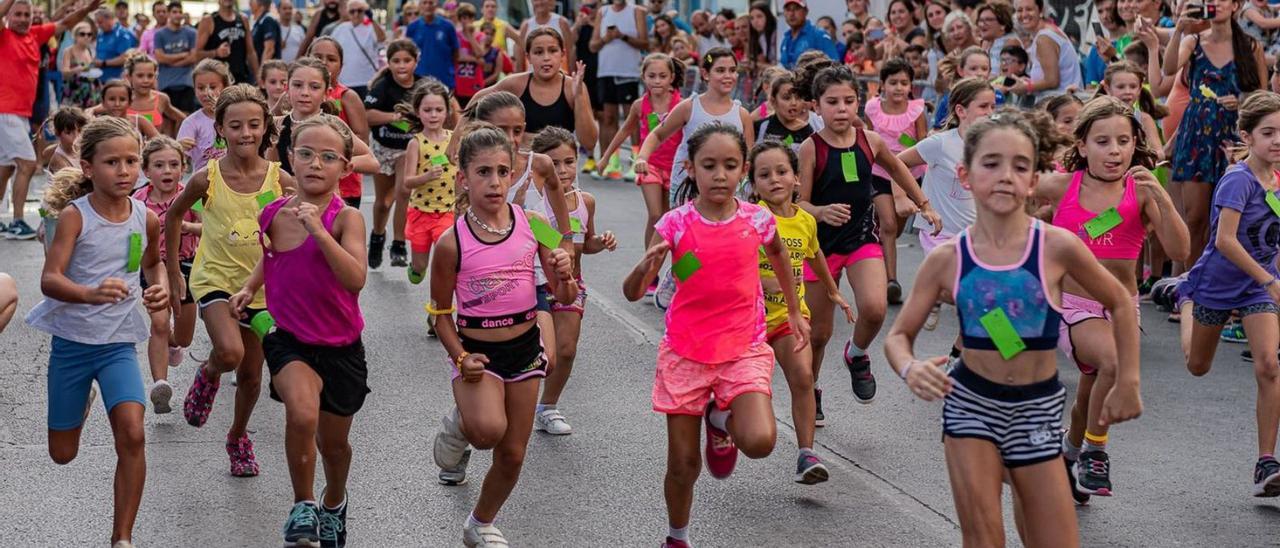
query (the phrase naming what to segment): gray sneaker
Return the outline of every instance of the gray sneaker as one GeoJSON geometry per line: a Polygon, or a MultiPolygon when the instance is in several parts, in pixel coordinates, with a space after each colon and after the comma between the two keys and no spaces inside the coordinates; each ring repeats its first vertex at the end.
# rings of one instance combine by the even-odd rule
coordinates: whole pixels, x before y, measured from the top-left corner
{"type": "Polygon", "coordinates": [[[667,310],[673,298],[676,291],[676,281],[670,270],[670,268],[662,272],[658,286],[653,297],[654,305],[661,310],[667,310]]]}
{"type": "Polygon", "coordinates": [[[459,485],[465,482],[465,473],[470,454],[469,445],[461,430],[461,417],[456,407],[442,418],[442,429],[435,437],[433,445],[433,455],[435,462],[441,470],[439,477],[440,481],[447,485],[459,485]]]}

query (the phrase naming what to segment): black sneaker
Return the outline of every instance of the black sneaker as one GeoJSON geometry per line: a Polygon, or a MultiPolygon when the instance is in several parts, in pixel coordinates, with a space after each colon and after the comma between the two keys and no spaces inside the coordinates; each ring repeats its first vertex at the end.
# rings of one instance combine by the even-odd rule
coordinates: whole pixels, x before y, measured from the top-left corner
{"type": "Polygon", "coordinates": [[[1065,464],[1067,476],[1073,498],[1076,504],[1082,506],[1087,504],[1090,499],[1090,495],[1079,490],[1076,482],[1074,469],[1076,462],[1072,460],[1068,459],[1064,456],[1063,460],[1065,464]]]}
{"type": "Polygon", "coordinates": [[[1081,453],[1077,468],[1077,476],[1076,485],[1080,491],[1091,495],[1110,496],[1112,487],[1109,476],[1109,458],[1105,451],[1086,451],[1081,453]]]}
{"type": "Polygon", "coordinates": [[[283,529],[284,543],[285,548],[303,546],[312,547],[320,545],[320,539],[318,509],[316,504],[308,502],[298,502],[293,507],[283,529]]]}
{"type": "Polygon", "coordinates": [[[816,407],[815,420],[815,427],[825,427],[825,416],[822,409],[822,390],[814,388],[814,394],[816,407]]]}
{"type": "Polygon", "coordinates": [[[864,355],[851,359],[848,354],[852,341],[846,343],[842,357],[851,375],[852,387],[855,398],[860,404],[868,404],[872,402],[876,394],[876,383],[875,378],[870,368],[871,364],[870,356],[864,355]]]}
{"type": "Polygon", "coordinates": [[[390,265],[393,267],[407,267],[409,263],[405,243],[403,240],[393,240],[390,247],[390,265]]]}
{"type": "Polygon", "coordinates": [[[887,290],[887,303],[893,305],[898,305],[902,304],[902,287],[897,280],[889,280],[887,290]]]}
{"type": "Polygon", "coordinates": [[[1254,497],[1275,497],[1280,496],[1280,463],[1275,459],[1271,457],[1267,457],[1258,460],[1255,466],[1254,481],[1254,497]]]}
{"type": "Polygon", "coordinates": [[[12,222],[8,227],[5,238],[12,240],[28,240],[35,239],[37,234],[35,230],[28,225],[24,220],[19,219],[12,222]]]}
{"type": "Polygon", "coordinates": [[[383,253],[385,245],[386,235],[384,234],[371,233],[368,246],[368,267],[375,270],[381,266],[383,259],[383,253]]]}
{"type": "Polygon", "coordinates": [[[319,514],[319,535],[321,548],[343,548],[346,544],[347,503],[345,499],[340,508],[333,512],[321,504],[319,514]]]}

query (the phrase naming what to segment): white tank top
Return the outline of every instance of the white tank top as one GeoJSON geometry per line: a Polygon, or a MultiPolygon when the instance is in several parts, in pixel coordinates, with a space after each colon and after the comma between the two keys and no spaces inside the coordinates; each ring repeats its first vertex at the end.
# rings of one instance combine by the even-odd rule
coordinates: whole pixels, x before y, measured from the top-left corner
{"type": "MultiPolygon", "coordinates": [[[[564,18],[557,13],[553,12],[550,15],[549,21],[545,24],[538,23],[536,15],[532,16],[528,20],[527,34],[537,29],[545,27],[550,28],[560,34],[563,39],[567,39],[563,34],[559,22],[564,18]]],[[[566,44],[566,47],[572,47],[574,44],[566,44]]],[[[523,44],[517,46],[523,48],[523,44]]]]}
{"type": "MultiPolygon", "coordinates": [[[[643,59],[643,52],[620,38],[603,45],[598,54],[597,77],[641,78],[640,65],[643,59]]],[[[641,9],[629,2],[621,11],[615,11],[611,2],[603,11],[601,22],[596,31],[600,37],[604,37],[608,27],[615,26],[624,35],[636,38],[640,37],[635,18],[635,11],[641,9]]]]}
{"type": "MultiPolygon", "coordinates": [[[[588,217],[588,213],[585,201],[579,189],[575,188],[566,192],[566,201],[570,195],[577,194],[577,206],[572,210],[568,211],[570,218],[577,221],[577,227],[575,227],[571,221],[571,229],[573,229],[573,241],[576,245],[585,243],[585,232],[587,225],[588,217]]],[[[557,221],[553,210],[548,205],[545,212],[552,226],[557,226],[557,221]]]]}
{"type": "Polygon", "coordinates": [[[542,200],[541,195],[537,189],[532,183],[531,175],[533,158],[530,153],[525,169],[519,178],[510,186],[507,197],[509,202],[527,209],[530,207],[525,204],[533,204],[536,211],[540,211],[542,206],[538,205],[542,200]],[[527,186],[537,201],[530,202],[528,192],[526,192],[524,203],[515,203],[517,195],[522,188],[527,186]]]}
{"type": "Polygon", "coordinates": [[[674,158],[670,183],[673,190],[683,183],[687,175],[684,164],[688,157],[688,149],[687,145],[689,137],[700,127],[717,121],[736,128],[740,131],[742,130],[739,101],[733,99],[732,106],[727,113],[719,115],[713,115],[705,111],[701,105],[701,95],[694,95],[691,99],[691,110],[689,118],[683,129],[683,136],[674,158]]]}
{"type": "Polygon", "coordinates": [[[1039,30],[1032,41],[1031,47],[1027,49],[1030,65],[1028,75],[1032,81],[1044,81],[1044,72],[1036,54],[1038,39],[1042,36],[1046,36],[1056,43],[1059,49],[1058,58],[1059,83],[1056,89],[1048,90],[1042,90],[1037,93],[1037,97],[1045,97],[1065,93],[1068,86],[1082,87],[1082,77],[1079,57],[1072,43],[1066,38],[1052,28],[1046,28],[1039,30]]]}
{"type": "Polygon", "coordinates": [[[141,298],[140,269],[129,273],[128,268],[132,234],[140,234],[140,252],[148,246],[146,224],[148,208],[141,202],[130,197],[132,210],[128,219],[119,223],[110,222],[97,214],[86,195],[71,202],[81,214],[83,223],[65,272],[66,277],[75,283],[95,288],[111,277],[124,279],[129,291],[128,297],[115,304],[97,304],[69,303],[47,297],[36,305],[25,317],[27,325],[61,338],[84,344],[97,345],[120,343],[136,344],[148,339],[150,331],[139,304],[141,298]]]}

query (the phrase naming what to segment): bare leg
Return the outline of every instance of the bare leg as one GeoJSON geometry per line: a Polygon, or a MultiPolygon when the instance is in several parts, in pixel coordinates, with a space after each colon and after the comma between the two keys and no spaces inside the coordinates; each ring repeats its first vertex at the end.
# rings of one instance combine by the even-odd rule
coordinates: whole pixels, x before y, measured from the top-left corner
{"type": "Polygon", "coordinates": [[[521,471],[533,423],[533,416],[540,383],[538,378],[506,384],[504,403],[507,427],[500,442],[494,447],[493,464],[486,474],[473,514],[476,520],[484,523],[492,522],[516,485],[521,471]]]}
{"type": "Polygon", "coordinates": [[[322,411],[319,416],[317,440],[325,473],[326,484],[322,502],[323,507],[332,509],[340,507],[346,499],[346,489],[353,452],[348,439],[354,416],[345,417],[322,411]]]}
{"type": "Polygon", "coordinates": [[[787,382],[791,396],[792,420],[796,433],[797,447],[802,448],[812,448],[814,442],[816,405],[814,397],[814,384],[812,370],[812,355],[807,347],[799,352],[794,352],[795,337],[790,335],[774,341],[772,346],[787,382]]]}
{"type": "Polygon", "coordinates": [[[146,477],[145,440],[143,422],[144,406],[135,402],[125,402],[115,406],[109,415],[115,441],[117,461],[114,483],[114,508],[112,542],[120,540],[130,540],[140,504],[146,477]]]}
{"type": "Polygon", "coordinates": [[[276,391],[285,405],[286,419],[285,442],[286,458],[294,495],[294,502],[315,501],[314,482],[317,447],[316,441],[319,418],[320,393],[323,387],[323,381],[306,363],[296,361],[286,364],[272,379],[276,391]]]}
{"type": "Polygon", "coordinates": [[[167,308],[158,312],[150,312],[151,332],[148,342],[147,352],[149,367],[153,381],[167,380],[168,370],[168,348],[171,335],[170,322],[171,310],[167,308]]]}
{"type": "MultiPolygon", "coordinates": [[[[1002,482],[1005,472],[999,451],[991,442],[981,439],[944,437],[944,452],[955,504],[962,531],[963,545],[967,547],[1004,547],[1005,541],[1001,504],[1002,482]]],[[[1058,470],[1061,474],[1065,469],[1059,464],[1058,470]]]]}
{"type": "Polygon", "coordinates": [[[667,508],[669,526],[673,528],[683,528],[689,526],[694,486],[701,472],[700,438],[702,417],[690,415],[667,415],[668,445],[667,468],[664,480],[664,496],[667,508]]]}
{"type": "Polygon", "coordinates": [[[252,330],[241,327],[240,331],[245,351],[241,362],[236,369],[236,389],[233,422],[228,434],[230,438],[238,438],[246,432],[248,423],[260,394],[264,359],[261,342],[252,330]]]}
{"type": "Polygon", "coordinates": [[[1277,316],[1272,314],[1251,314],[1243,319],[1244,325],[1254,359],[1254,367],[1257,384],[1257,393],[1256,416],[1258,427],[1258,445],[1259,455],[1274,454],[1277,440],[1277,429],[1280,425],[1280,373],[1277,361],[1277,348],[1280,344],[1280,325],[1277,321],[1277,316]]]}
{"type": "Polygon", "coordinates": [[[575,360],[581,326],[582,316],[574,312],[554,312],[552,316],[555,324],[556,346],[556,365],[548,375],[540,399],[538,403],[548,405],[557,404],[571,374],[575,360]]]}
{"type": "Polygon", "coordinates": [[[772,451],[776,441],[776,424],[769,395],[761,392],[749,392],[737,396],[730,404],[731,413],[727,419],[726,426],[738,450],[749,458],[758,459],[767,457],[772,451]]]}
{"type": "Polygon", "coordinates": [[[1045,462],[1010,469],[1014,489],[1024,516],[1026,546],[1039,546],[1073,548],[1079,546],[1079,532],[1076,514],[1073,508],[1064,466],[1059,457],[1045,462]]]}

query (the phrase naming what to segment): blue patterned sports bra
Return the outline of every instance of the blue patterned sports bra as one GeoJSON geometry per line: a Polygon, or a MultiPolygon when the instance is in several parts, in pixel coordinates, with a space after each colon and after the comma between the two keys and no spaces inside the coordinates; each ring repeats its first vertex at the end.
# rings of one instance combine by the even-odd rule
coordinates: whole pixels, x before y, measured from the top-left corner
{"type": "Polygon", "coordinates": [[[996,345],[978,318],[997,308],[1002,309],[1028,350],[1053,350],[1057,346],[1061,316],[1059,307],[1050,302],[1043,278],[1043,252],[1045,231],[1040,220],[1034,220],[1031,226],[1026,251],[1019,263],[999,266],[984,263],[973,253],[968,228],[959,235],[956,246],[958,269],[953,290],[964,348],[979,350],[997,350],[996,345]]]}

